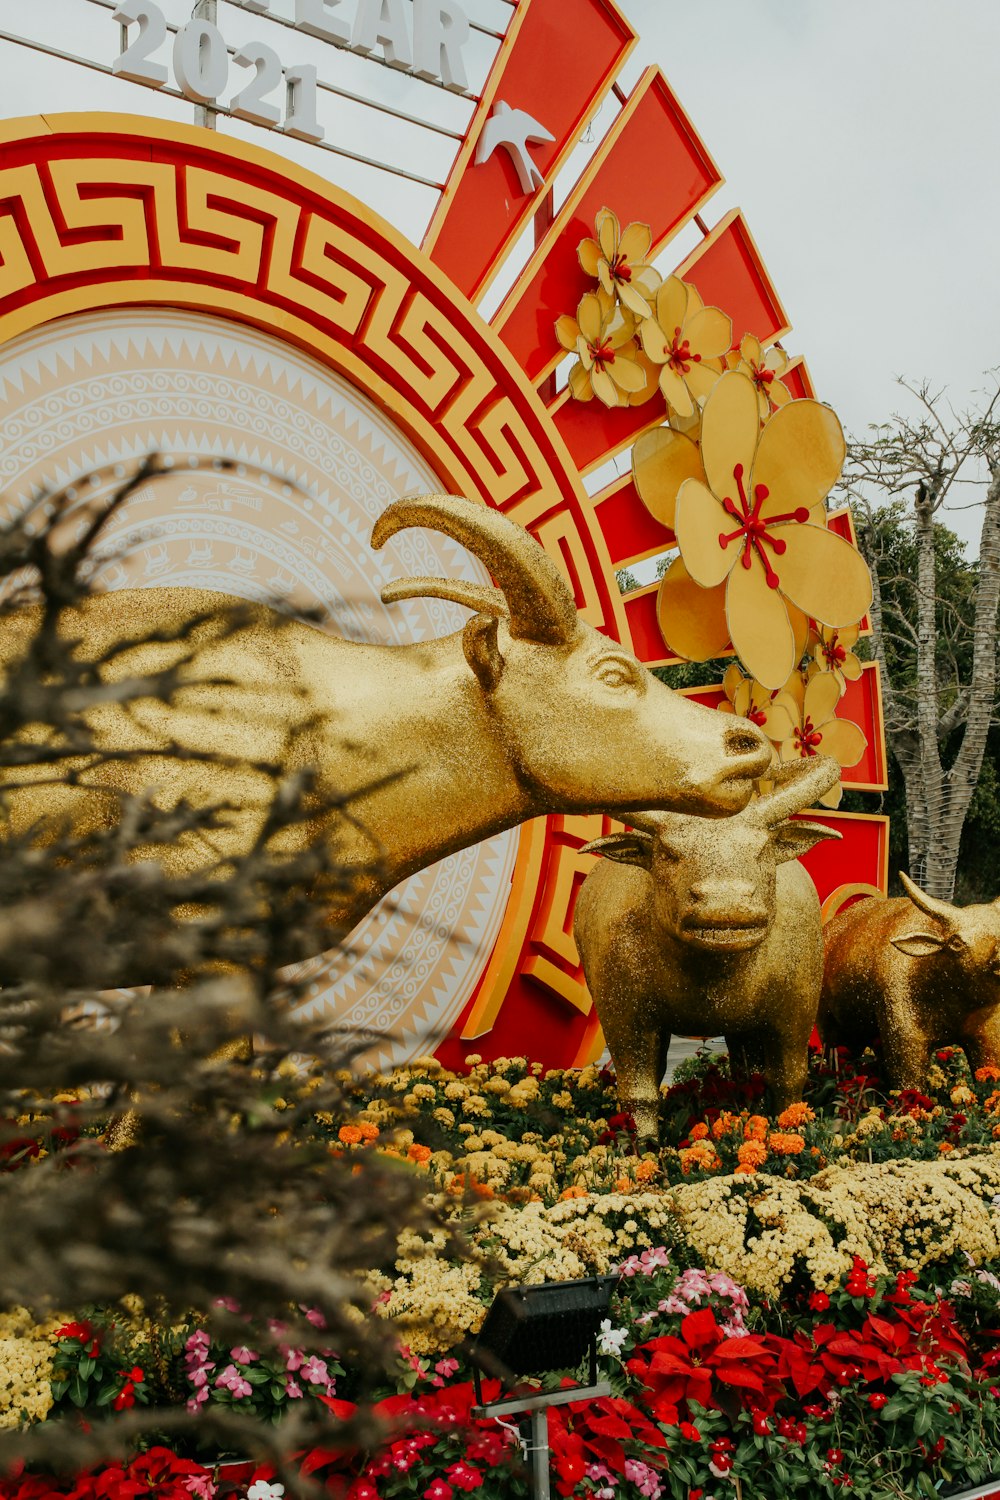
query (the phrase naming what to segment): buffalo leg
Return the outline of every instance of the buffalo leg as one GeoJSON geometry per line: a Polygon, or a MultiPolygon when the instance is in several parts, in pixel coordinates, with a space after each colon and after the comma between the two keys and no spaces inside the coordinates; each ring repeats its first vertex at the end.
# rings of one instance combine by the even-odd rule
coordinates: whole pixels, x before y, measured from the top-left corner
{"type": "Polygon", "coordinates": [[[619,1033],[617,1028],[606,1030],[606,1038],[616,1073],[619,1108],[633,1116],[636,1126],[637,1141],[641,1144],[657,1144],[659,1137],[659,1086],[663,1071],[661,1063],[669,1046],[669,1033],[665,1038],[657,1031],[636,1032],[625,1028],[619,1033]]]}
{"type": "Polygon", "coordinates": [[[891,1089],[911,1088],[920,1091],[926,1088],[931,1053],[932,1039],[908,1012],[900,1009],[883,1017],[880,1029],[882,1038],[887,1079],[891,1089]]]}
{"type": "Polygon", "coordinates": [[[963,1043],[970,1068],[974,1071],[988,1064],[1000,1065],[1000,1016],[992,1009],[968,1018],[963,1043]]]}

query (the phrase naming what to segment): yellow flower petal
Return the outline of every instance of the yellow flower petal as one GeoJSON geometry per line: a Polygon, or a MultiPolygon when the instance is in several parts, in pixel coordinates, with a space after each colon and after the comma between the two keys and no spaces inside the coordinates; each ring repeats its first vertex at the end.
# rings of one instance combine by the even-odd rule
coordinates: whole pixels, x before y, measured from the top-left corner
{"type": "Polygon", "coordinates": [[[700,450],[692,440],[668,427],[659,427],[643,434],[637,440],[632,451],[632,469],[636,489],[649,512],[664,526],[674,530],[676,498],[682,483],[689,478],[703,478],[700,450]]]}
{"type": "MultiPolygon", "coordinates": [[[[738,716],[745,716],[751,705],[753,683],[750,679],[743,677],[737,687],[732,699],[733,709],[738,716]]],[[[739,671],[738,665],[734,664],[735,671],[739,671]]]]}
{"type": "Polygon", "coordinates": [[[765,734],[772,742],[779,743],[792,735],[795,725],[787,705],[776,700],[772,700],[762,709],[764,716],[763,721],[757,721],[765,734]]]}
{"type": "Polygon", "coordinates": [[[796,663],[800,662],[806,651],[810,632],[809,617],[786,597],[786,605],[792,625],[795,638],[796,663]]]}
{"type": "Polygon", "coordinates": [[[691,661],[705,661],[719,655],[730,642],[724,602],[725,584],[712,589],[701,588],[691,578],[681,558],[676,558],[661,581],[657,596],[657,613],[660,630],[666,643],[677,654],[691,661]]]}
{"type": "Polygon", "coordinates": [[[637,405],[642,404],[651,399],[658,389],[658,368],[647,358],[642,349],[638,348],[634,357],[634,361],[643,374],[644,383],[642,388],[629,395],[628,400],[629,405],[637,405]]]}
{"type": "Polygon", "coordinates": [[[732,340],[732,324],[730,318],[716,307],[704,307],[688,319],[684,327],[684,336],[688,341],[692,352],[699,354],[704,358],[721,358],[729,348],[732,340]]]}
{"type": "Polygon", "coordinates": [[[683,328],[688,308],[689,291],[687,285],[676,276],[670,276],[661,285],[656,298],[656,317],[667,339],[668,346],[675,335],[675,331],[683,328]]]}
{"type": "Polygon", "coordinates": [[[590,344],[596,344],[600,342],[605,321],[604,305],[596,293],[587,293],[581,299],[577,309],[577,322],[583,338],[590,344]]]}
{"type": "Polygon", "coordinates": [[[747,332],[741,339],[739,347],[739,355],[750,365],[761,365],[761,346],[757,337],[747,332]]]}
{"type": "Polygon", "coordinates": [[[630,282],[619,282],[617,286],[618,295],[622,304],[637,318],[648,318],[652,311],[651,300],[642,294],[638,281],[630,282]]]}
{"type": "Polygon", "coordinates": [[[793,512],[800,507],[809,508],[825,499],[841,472],[846,452],[842,426],[832,409],[812,399],[802,399],[784,405],[768,421],[761,432],[751,480],[755,493],[758,485],[765,485],[769,493],[760,510],[763,517],[793,512]]]}
{"type": "Polygon", "coordinates": [[[695,400],[705,400],[721,377],[722,371],[722,360],[711,360],[707,359],[696,364],[692,363],[687,374],[683,378],[690,394],[695,400]]]}
{"type": "Polygon", "coordinates": [[[613,211],[607,208],[602,208],[597,215],[596,222],[597,237],[604,258],[609,261],[614,260],[617,254],[620,240],[620,225],[617,217],[613,211]]]}
{"type": "Polygon", "coordinates": [[[608,262],[602,258],[598,264],[598,276],[601,287],[607,295],[613,296],[615,291],[615,285],[608,262]]]}
{"type": "Polygon", "coordinates": [[[667,359],[671,344],[671,340],[667,339],[661,326],[656,318],[647,318],[640,325],[639,333],[643,349],[649,358],[661,366],[667,359]]]}
{"type": "Polygon", "coordinates": [[[629,357],[625,351],[619,351],[615,356],[613,363],[607,365],[607,372],[619,390],[629,393],[635,393],[642,390],[646,384],[646,374],[633,359],[629,357]]]}
{"type": "Polygon", "coordinates": [[[867,748],[867,739],[858,725],[850,720],[837,719],[823,725],[820,730],[822,737],[820,752],[835,757],[844,768],[856,765],[867,748]]]}
{"type": "Polygon", "coordinates": [[[697,478],[688,478],[678,490],[675,511],[675,529],[680,549],[688,571],[698,584],[706,588],[715,587],[726,578],[740,554],[734,549],[723,549],[719,544],[719,536],[731,522],[715,495],[697,478]]]}
{"type": "Polygon", "coordinates": [[[583,239],[579,244],[577,252],[582,269],[586,275],[595,279],[599,276],[599,263],[602,257],[600,248],[595,239],[583,239]]]}
{"type": "Polygon", "coordinates": [[[862,664],[858,657],[852,652],[848,652],[843,663],[841,665],[840,670],[845,678],[850,681],[856,681],[862,676],[863,670],[862,664]]]}
{"type": "Polygon", "coordinates": [[[742,465],[744,476],[749,475],[759,431],[757,394],[753,382],[739,372],[731,371],[723,374],[714,385],[705,406],[702,422],[702,454],[708,484],[720,499],[736,498],[735,465],[742,465]]]}
{"type": "Polygon", "coordinates": [[[796,669],[788,678],[774,701],[786,704],[795,723],[801,725],[802,713],[804,700],[805,684],[800,673],[796,669]]]}
{"type": "Polygon", "coordinates": [[[579,329],[576,319],[568,315],[563,315],[556,320],[555,329],[557,338],[561,346],[568,351],[575,352],[577,347],[577,340],[579,336],[579,329]]]}
{"type": "Polygon", "coordinates": [[[595,366],[590,377],[595,395],[608,407],[615,407],[620,404],[618,389],[607,371],[595,366]]]}
{"type": "Polygon", "coordinates": [[[652,246],[652,235],[650,225],[640,222],[633,222],[627,226],[619,240],[618,253],[631,267],[646,262],[652,246]]]}
{"type": "Polygon", "coordinates": [[[632,315],[627,311],[618,308],[607,332],[607,338],[612,348],[616,350],[633,337],[635,325],[632,315]]]}
{"type": "Polygon", "coordinates": [[[829,530],[815,526],[792,523],[769,528],[768,534],[777,540],[784,540],[788,546],[782,556],[773,558],[773,565],[778,574],[782,593],[821,624],[844,626],[857,622],[869,609],[872,599],[872,581],[867,565],[859,552],[847,541],[829,530]]]}
{"type": "Polygon", "coordinates": [[[592,400],[594,393],[589,373],[579,361],[570,368],[568,379],[569,388],[573,398],[582,401],[592,400]]]}
{"type": "Polygon", "coordinates": [[[843,789],[841,782],[839,780],[828,792],[818,799],[820,805],[829,809],[835,809],[839,806],[842,799],[843,789]]]}
{"type": "Polygon", "coordinates": [[[822,673],[810,679],[805,689],[803,703],[803,714],[810,719],[817,728],[833,718],[842,695],[840,685],[832,673],[822,673]]]}
{"type": "Polygon", "coordinates": [[[726,609],[732,643],[741,660],[754,678],[767,688],[776,689],[785,683],[794,665],[794,637],[786,608],[778,590],[768,587],[763,568],[753,554],[750,567],[744,568],[741,560],[729,573],[726,596],[726,609]]]}
{"type": "MultiPolygon", "coordinates": [[[[743,676],[738,663],[734,661],[727,668],[723,677],[723,688],[731,703],[735,703],[737,691],[746,680],[743,676]]],[[[749,702],[749,691],[746,700],[749,702]]]]}
{"type": "Polygon", "coordinates": [[[758,358],[758,363],[765,369],[780,375],[788,366],[789,357],[784,349],[774,344],[767,352],[762,361],[758,358]]]}
{"type": "Polygon", "coordinates": [[[775,379],[766,386],[767,397],[771,406],[778,408],[784,406],[794,398],[788,388],[782,381],[775,379]]]}
{"type": "Polygon", "coordinates": [[[683,378],[669,364],[663,364],[660,370],[659,381],[660,388],[668,405],[679,417],[684,418],[693,415],[695,408],[693,399],[683,378]]]}

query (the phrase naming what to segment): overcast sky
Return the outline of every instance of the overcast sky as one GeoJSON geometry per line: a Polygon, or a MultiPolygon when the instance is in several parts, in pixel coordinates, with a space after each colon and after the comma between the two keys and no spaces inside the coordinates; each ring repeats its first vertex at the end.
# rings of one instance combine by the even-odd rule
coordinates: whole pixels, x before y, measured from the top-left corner
{"type": "MultiPolygon", "coordinates": [[[[623,80],[629,86],[650,61],[660,64],[728,180],[704,213],[712,223],[732,206],[741,205],[794,326],[788,347],[807,355],[819,396],[834,405],[848,429],[859,434],[909,399],[893,385],[898,373],[947,387],[959,407],[974,400],[988,370],[1000,364],[1000,298],[996,286],[1000,221],[996,185],[1000,155],[1000,0],[683,0],[618,0],[643,37],[623,80]]],[[[83,108],[117,109],[191,120],[191,105],[0,42],[5,115],[83,108]]],[[[250,25],[292,61],[319,60],[322,74],[361,94],[369,92],[458,130],[470,113],[464,102],[265,23],[223,2],[219,19],[229,41],[242,41],[250,25]]],[[[117,51],[117,26],[98,0],[0,0],[0,26],[109,62],[117,51]]],[[[224,121],[225,130],[284,151],[357,193],[416,236],[436,194],[270,134],[224,121]]],[[[431,178],[443,178],[454,142],[400,126],[325,96],[324,108],[337,106],[327,138],[410,163],[431,178]]],[[[468,0],[469,15],[493,26],[510,13],[503,0],[468,0]]],[[[191,13],[191,0],[162,0],[169,19],[179,22],[191,13]]],[[[490,42],[478,37],[472,73],[488,65],[490,42]]],[[[963,535],[974,536],[975,513],[952,518],[963,535]]],[[[290,15],[291,0],[274,0],[272,10],[290,15]]]]}

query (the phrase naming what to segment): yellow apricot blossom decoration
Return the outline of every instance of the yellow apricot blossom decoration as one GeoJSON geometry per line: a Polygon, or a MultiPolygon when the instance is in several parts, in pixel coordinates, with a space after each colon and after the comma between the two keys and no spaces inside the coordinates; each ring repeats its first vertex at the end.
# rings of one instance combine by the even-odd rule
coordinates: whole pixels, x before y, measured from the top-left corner
{"type": "MultiPolygon", "coordinates": [[[[836,718],[836,709],[841,697],[840,685],[833,674],[818,674],[805,681],[796,670],[775,699],[775,704],[786,710],[793,724],[792,733],[779,744],[779,756],[784,761],[827,754],[837,760],[844,769],[859,761],[867,746],[867,738],[855,722],[836,718]]],[[[839,782],[819,800],[821,805],[832,808],[838,807],[843,789],[839,782]]]]}
{"type": "Polygon", "coordinates": [[[724,675],[723,684],[727,699],[718,705],[720,711],[733,713],[754,723],[775,743],[780,743],[792,735],[795,721],[787,706],[775,700],[775,693],[754,680],[743,676],[737,664],[732,662],[724,675]]]}
{"type": "Polygon", "coordinates": [[[691,477],[680,486],[675,509],[675,529],[681,558],[690,577],[705,590],[724,590],[725,612],[733,647],[751,675],[766,688],[781,688],[796,665],[796,634],[789,608],[792,604],[819,623],[840,628],[859,621],[872,603],[871,576],[862,556],[850,543],[826,528],[825,498],[840,474],[846,450],[842,428],[833,410],[813,400],[794,400],[774,413],[761,429],[756,387],[747,375],[730,370],[717,381],[706,402],[702,422],[701,452],[707,483],[691,477]]]}
{"type": "Polygon", "coordinates": [[[623,232],[615,212],[605,207],[598,213],[595,226],[596,239],[585,239],[578,245],[578,257],[585,273],[597,279],[605,293],[614,297],[629,312],[639,318],[652,316],[654,298],[661,283],[661,276],[647,261],[653,244],[650,225],[632,222],[623,232]]]}
{"type": "Polygon", "coordinates": [[[576,319],[567,316],[560,317],[556,324],[557,337],[564,348],[578,355],[577,363],[571,368],[568,379],[570,391],[575,399],[586,401],[596,396],[608,407],[626,405],[629,398],[644,389],[647,383],[647,373],[636,361],[638,349],[633,337],[634,323],[630,315],[624,315],[603,292],[585,294],[579,302],[576,319]]]}
{"type": "Polygon", "coordinates": [[[859,637],[859,625],[838,629],[830,627],[820,627],[818,631],[812,633],[809,648],[813,661],[810,666],[810,673],[833,673],[843,694],[847,681],[856,681],[862,676],[862,664],[852,649],[859,637]]]}
{"type": "Polygon", "coordinates": [[[632,448],[632,473],[636,490],[650,514],[672,533],[674,526],[676,497],[684,480],[691,477],[705,479],[698,443],[690,436],[665,424],[641,434],[632,448]]]}
{"type": "Polygon", "coordinates": [[[669,276],[656,293],[654,315],[641,321],[639,332],[644,353],[659,369],[659,385],[669,407],[681,418],[690,418],[721,376],[724,367],[723,358],[732,342],[732,326],[730,318],[716,307],[705,307],[696,289],[676,276],[669,276]]]}
{"type": "Polygon", "coordinates": [[[761,422],[766,420],[772,410],[784,405],[793,398],[788,388],[779,377],[788,369],[789,356],[780,346],[774,345],[765,352],[756,336],[748,333],[743,336],[738,349],[727,354],[727,367],[745,373],[753,382],[757,391],[761,422]]]}

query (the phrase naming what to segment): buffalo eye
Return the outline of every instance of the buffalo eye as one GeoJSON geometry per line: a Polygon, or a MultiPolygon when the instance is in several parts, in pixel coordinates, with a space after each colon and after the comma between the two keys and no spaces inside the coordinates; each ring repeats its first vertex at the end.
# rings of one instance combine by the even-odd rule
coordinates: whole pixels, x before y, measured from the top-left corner
{"type": "Polygon", "coordinates": [[[955,933],[950,936],[947,941],[947,946],[949,950],[956,953],[960,952],[967,946],[964,940],[959,934],[955,933]]]}
{"type": "Polygon", "coordinates": [[[638,677],[636,668],[633,664],[622,658],[606,658],[597,665],[594,674],[598,681],[611,688],[621,688],[639,685],[638,677]]]}

